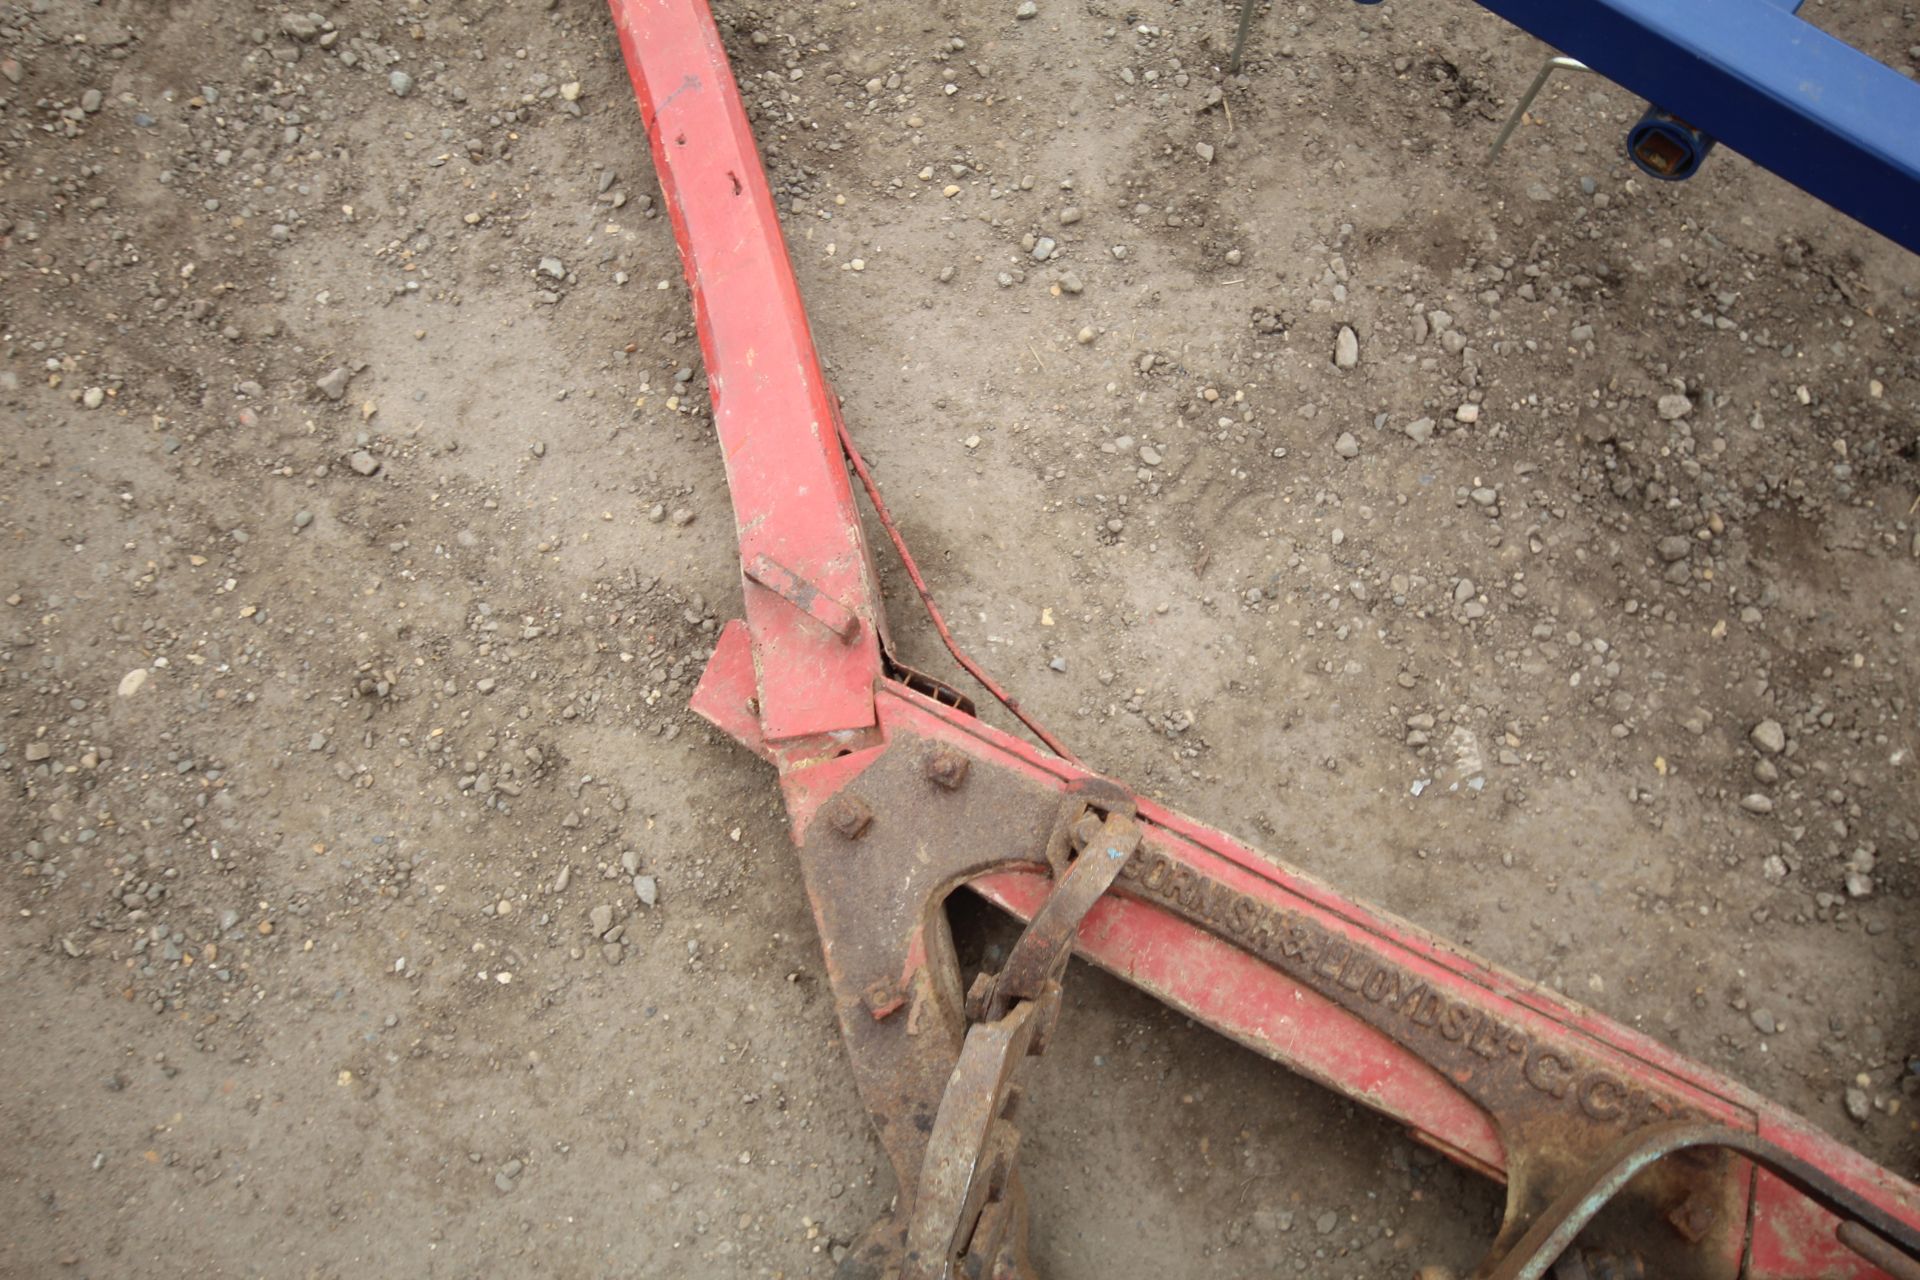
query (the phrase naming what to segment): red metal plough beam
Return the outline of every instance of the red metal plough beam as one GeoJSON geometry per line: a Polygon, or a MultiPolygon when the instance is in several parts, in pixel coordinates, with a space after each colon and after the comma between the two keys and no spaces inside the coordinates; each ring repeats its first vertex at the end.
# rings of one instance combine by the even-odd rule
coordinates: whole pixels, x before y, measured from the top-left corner
{"type": "Polygon", "coordinates": [[[1507,1280],[1543,1275],[1572,1245],[1636,1257],[1647,1275],[1681,1279],[1920,1276],[1920,1191],[1771,1103],[1634,1032],[1490,965],[1180,815],[985,725],[889,660],[880,596],[848,473],[836,403],[821,371],[744,107],[704,0],[610,0],[692,293],[740,541],[746,620],[727,625],[694,699],[695,710],[776,765],[855,1076],[901,1185],[894,1210],[847,1259],[847,1273],[872,1277],[1029,1276],[1016,1107],[1024,1061],[1044,1048],[1061,1004],[1060,981],[1070,950],[1244,1045],[1405,1123],[1420,1139],[1507,1187],[1506,1217],[1478,1273],[1507,1280]],[[943,905],[963,885],[1029,923],[1003,969],[963,991],[943,905]]]}

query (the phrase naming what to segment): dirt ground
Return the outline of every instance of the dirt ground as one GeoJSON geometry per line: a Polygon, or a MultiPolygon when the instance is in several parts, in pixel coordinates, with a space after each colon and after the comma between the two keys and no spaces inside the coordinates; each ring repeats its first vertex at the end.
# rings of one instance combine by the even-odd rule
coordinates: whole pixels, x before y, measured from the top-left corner
{"type": "MultiPolygon", "coordinates": [[[[772,775],[685,709],[719,625],[740,608],[732,526],[684,284],[607,14],[599,2],[6,0],[0,4],[0,949],[0,1273],[9,1276],[821,1276],[894,1191],[847,1075],[772,775]]],[[[1484,152],[1543,48],[1462,0],[1263,10],[1244,77],[1224,74],[1232,8],[1154,0],[922,5],[886,0],[763,7],[719,5],[821,345],[856,432],[961,638],[1095,766],[1640,1029],[1781,1101],[1908,1177],[1920,1173],[1916,783],[1920,262],[1725,150],[1677,188],[1636,177],[1618,146],[1637,104],[1597,79],[1558,78],[1497,164],[1484,152]]],[[[1036,1254],[1051,1277],[1402,1276],[1421,1263],[1470,1264],[1497,1216],[1497,1195],[1362,1111],[1230,1046],[1101,975],[1080,969],[1029,1107],[1036,1254]]],[[[1889,0],[1813,4],[1807,15],[1911,74],[1920,56],[1920,10],[1889,0]]],[[[894,630],[915,665],[953,672],[890,566],[894,630]]],[[[976,951],[1006,936],[978,910],[960,928],[976,951]]]]}

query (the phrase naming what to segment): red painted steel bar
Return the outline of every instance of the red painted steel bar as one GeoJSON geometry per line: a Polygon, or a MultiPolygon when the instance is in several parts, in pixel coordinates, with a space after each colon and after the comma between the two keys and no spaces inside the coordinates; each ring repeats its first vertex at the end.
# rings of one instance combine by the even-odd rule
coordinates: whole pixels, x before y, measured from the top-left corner
{"type": "Polygon", "coordinates": [[[702,0],[618,0],[611,9],[638,96],[668,210],[683,253],[738,530],[742,563],[768,562],[831,602],[812,612],[750,576],[743,580],[746,616],[753,638],[762,727],[771,741],[864,729],[874,724],[873,687],[881,672],[878,591],[835,429],[835,408],[817,356],[750,126],[711,16],[702,0]],[[850,640],[819,618],[853,615],[862,623],[850,640]]]}
{"type": "MultiPolygon", "coordinates": [[[[944,1082],[939,984],[952,963],[935,897],[888,899],[886,885],[912,878],[900,849],[925,864],[943,841],[936,820],[1050,800],[1092,776],[885,677],[879,603],[825,387],[743,108],[704,0],[611,0],[690,282],[740,534],[747,621],[726,626],[693,703],[702,715],[778,766],[856,1075],[901,1178],[904,1212],[927,1137],[898,1107],[944,1082]],[[970,768],[988,798],[971,803],[957,790],[970,768]],[[941,771],[913,766],[930,748],[945,754],[941,771]],[[900,791],[903,775],[924,784],[917,798],[900,791]]],[[[1638,1124],[1626,1111],[1659,1108],[1765,1140],[1818,1170],[1871,1217],[1920,1233],[1920,1191],[1772,1103],[1637,1033],[1485,963],[1179,814],[1138,800],[1143,843],[1116,888],[1085,916],[1076,952],[1227,1036],[1399,1120],[1463,1165],[1509,1183],[1509,1233],[1572,1177],[1568,1161],[1638,1124]],[[1419,1014],[1454,1007],[1473,1012],[1450,1031],[1419,1014]],[[1245,926],[1253,918],[1287,922],[1256,945],[1245,926]],[[1481,1058],[1452,1052],[1491,1026],[1481,1058]],[[1318,966],[1299,959],[1302,938],[1317,948],[1318,966]]],[[[1733,1158],[1699,1181],[1721,1189],[1692,1271],[1762,1280],[1883,1275],[1838,1238],[1836,1215],[1773,1174],[1733,1158]]],[[[1053,889],[1044,865],[1003,853],[958,863],[976,891],[1022,920],[1032,917],[1053,889]]]]}

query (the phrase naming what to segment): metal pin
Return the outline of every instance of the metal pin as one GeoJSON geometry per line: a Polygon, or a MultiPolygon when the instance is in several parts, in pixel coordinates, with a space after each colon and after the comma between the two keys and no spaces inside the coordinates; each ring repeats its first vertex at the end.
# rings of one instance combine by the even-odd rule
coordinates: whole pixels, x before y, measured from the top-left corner
{"type": "Polygon", "coordinates": [[[1257,0],[1242,0],[1234,45],[1230,62],[1230,72],[1237,75],[1240,71],[1244,46],[1248,33],[1252,12],[1257,0]]]}
{"type": "Polygon", "coordinates": [[[1510,115],[1489,151],[1488,160],[1496,159],[1556,68],[1583,72],[1591,70],[1587,65],[1571,57],[1555,55],[1545,61],[1528,89],[1510,115]]]}

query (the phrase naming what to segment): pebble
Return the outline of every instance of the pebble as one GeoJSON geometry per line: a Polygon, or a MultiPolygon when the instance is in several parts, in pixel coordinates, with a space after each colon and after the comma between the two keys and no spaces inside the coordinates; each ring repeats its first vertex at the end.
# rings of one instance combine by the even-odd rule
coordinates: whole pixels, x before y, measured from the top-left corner
{"type": "Polygon", "coordinates": [[[311,511],[302,509],[294,514],[293,523],[296,530],[303,530],[312,524],[314,516],[311,511]]]}
{"type": "Polygon", "coordinates": [[[1350,459],[1357,457],[1360,452],[1360,446],[1358,440],[1349,432],[1343,432],[1336,441],[1334,447],[1335,451],[1340,457],[1350,459]]]}
{"type": "Polygon", "coordinates": [[[81,109],[88,114],[95,114],[102,109],[104,102],[103,94],[96,88],[89,88],[83,92],[80,102],[81,109]]]}
{"type": "Polygon", "coordinates": [[[539,260],[538,270],[543,274],[555,279],[564,279],[566,275],[566,270],[561,260],[554,257],[544,257],[539,260]]]}
{"type": "Polygon", "coordinates": [[[1065,658],[1061,656],[1055,656],[1049,663],[1050,669],[1056,672],[1063,673],[1067,670],[1067,663],[1065,658]]]}
{"type": "Polygon", "coordinates": [[[1685,394],[1671,393],[1660,397],[1657,403],[1657,409],[1661,418],[1672,421],[1686,417],[1692,412],[1693,406],[1692,401],[1685,394]]]}
{"type": "Polygon", "coordinates": [[[1215,155],[1215,148],[1211,143],[1201,142],[1196,145],[1196,153],[1203,163],[1209,164],[1213,163],[1215,155]]]}
{"type": "Polygon", "coordinates": [[[1784,750],[1786,743],[1785,731],[1779,722],[1770,718],[1760,721],[1751,731],[1749,737],[1755,746],[1768,755],[1778,755],[1784,750]]]}
{"type": "Polygon", "coordinates": [[[1480,405],[1467,403],[1461,405],[1456,409],[1455,416],[1456,421],[1469,425],[1477,423],[1480,415],[1480,405]]]}
{"type": "Polygon", "coordinates": [[[1432,438],[1436,424],[1431,417],[1422,417],[1407,424],[1403,429],[1405,434],[1416,444],[1425,444],[1432,438]]]}
{"type": "Polygon", "coordinates": [[[1037,16],[1038,8],[1034,0],[1023,0],[1014,13],[1017,20],[1029,20],[1037,16]]]}
{"type": "Polygon", "coordinates": [[[147,668],[135,668],[126,673],[120,681],[117,689],[118,697],[131,698],[139,692],[150,676],[147,668]]]}
{"type": "Polygon", "coordinates": [[[638,899],[644,906],[651,908],[657,905],[659,898],[657,879],[651,875],[635,875],[632,879],[632,887],[638,899]]]}
{"type": "Polygon", "coordinates": [[[1042,262],[1048,259],[1058,246],[1054,238],[1042,236],[1037,240],[1030,254],[1031,258],[1037,262],[1042,262]]]}
{"type": "Polygon", "coordinates": [[[1076,206],[1069,206],[1062,209],[1059,215],[1059,220],[1062,225],[1072,225],[1081,221],[1083,216],[1082,210],[1076,206]]]}
{"type": "Polygon", "coordinates": [[[691,509],[682,507],[673,510],[669,517],[671,523],[677,527],[687,527],[695,520],[695,514],[691,509]]]}
{"type": "Polygon", "coordinates": [[[1672,563],[1686,559],[1691,555],[1693,540],[1683,535],[1670,535],[1660,539],[1657,545],[1657,551],[1663,562],[1672,563]]]}
{"type": "Polygon", "coordinates": [[[1357,366],[1359,355],[1359,345],[1357,336],[1351,327],[1343,325],[1337,335],[1334,360],[1337,367],[1344,369],[1351,369],[1357,366]]]}
{"type": "Polygon", "coordinates": [[[1774,804],[1771,798],[1763,793],[1755,792],[1744,796],[1740,802],[1740,806],[1748,812],[1758,815],[1770,814],[1774,808],[1774,804]]]}
{"type": "Polygon", "coordinates": [[[590,929],[595,937],[602,937],[612,928],[614,909],[609,905],[603,905],[593,907],[590,912],[590,929]]]}
{"type": "Polygon", "coordinates": [[[105,401],[105,391],[99,387],[88,387],[82,395],[82,403],[88,409],[99,409],[105,401]]]}
{"type": "Polygon", "coordinates": [[[28,763],[38,763],[48,760],[53,753],[50,744],[40,741],[28,743],[23,753],[28,763]]]}
{"type": "Polygon", "coordinates": [[[368,450],[360,449],[351,454],[348,459],[348,465],[356,473],[362,476],[372,476],[380,470],[381,464],[368,450]]]}
{"type": "Polygon", "coordinates": [[[1755,1008],[1750,1013],[1749,1017],[1752,1024],[1761,1034],[1771,1036],[1779,1030],[1775,1017],[1770,1010],[1762,1008],[1755,1008]]]}
{"type": "Polygon", "coordinates": [[[335,368],[315,381],[315,387],[331,401],[340,401],[344,396],[352,376],[352,372],[343,366],[335,368]]]}
{"type": "Polygon", "coordinates": [[[1160,451],[1150,445],[1142,445],[1139,450],[1139,457],[1144,464],[1151,467],[1158,467],[1164,459],[1160,451]]]}
{"type": "Polygon", "coordinates": [[[404,98],[410,94],[414,86],[414,80],[412,76],[404,71],[396,70],[391,72],[388,79],[389,87],[395,96],[404,98]]]}
{"type": "Polygon", "coordinates": [[[1845,1090],[1844,1101],[1845,1109],[1850,1118],[1859,1123],[1865,1124],[1871,1116],[1871,1101],[1865,1090],[1857,1087],[1849,1087],[1845,1090]]]}

